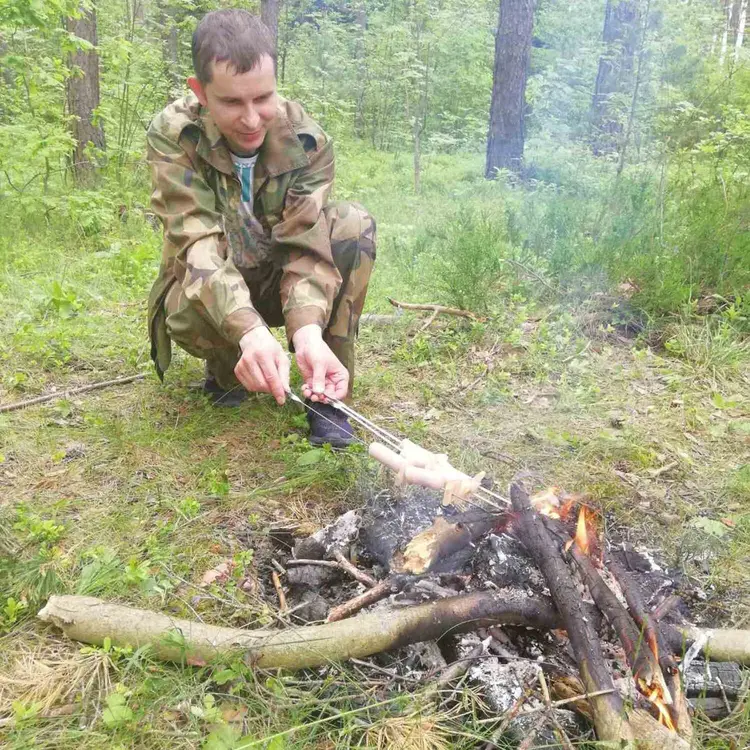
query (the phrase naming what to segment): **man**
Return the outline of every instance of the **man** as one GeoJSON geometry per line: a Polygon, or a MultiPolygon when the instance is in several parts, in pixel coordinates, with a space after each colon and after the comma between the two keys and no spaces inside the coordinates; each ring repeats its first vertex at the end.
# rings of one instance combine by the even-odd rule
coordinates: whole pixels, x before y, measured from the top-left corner
{"type": "Polygon", "coordinates": [[[217,405],[236,405],[251,391],[269,393],[282,405],[289,388],[289,359],[268,327],[283,326],[304,381],[303,396],[315,405],[308,412],[312,443],[341,447],[352,441],[352,430],[344,415],[326,400],[350,397],[354,370],[354,341],[375,256],[375,222],[359,204],[329,201],[334,175],[334,154],[331,140],[297,103],[283,99],[276,91],[274,41],[266,26],[246,11],[229,9],[208,13],[200,22],[191,41],[195,75],[186,81],[193,94],[171,104],[153,120],[148,132],[148,156],[153,182],[152,206],[165,228],[161,270],[148,299],[151,352],[160,378],[171,363],[171,342],[207,362],[204,390],[217,405]]]}

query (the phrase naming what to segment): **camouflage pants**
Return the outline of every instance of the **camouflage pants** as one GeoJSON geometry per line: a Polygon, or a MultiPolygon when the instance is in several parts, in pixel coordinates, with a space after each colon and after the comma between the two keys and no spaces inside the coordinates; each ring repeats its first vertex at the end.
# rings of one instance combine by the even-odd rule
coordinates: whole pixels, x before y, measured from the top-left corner
{"type": "MultiPolygon", "coordinates": [[[[328,204],[324,209],[329,227],[333,259],[342,277],[342,285],[333,303],[331,315],[323,336],[334,353],[350,373],[350,394],[354,377],[354,343],[371,273],[374,265],[376,236],[375,221],[363,207],[358,204],[340,201],[328,204]]],[[[238,385],[233,371],[240,356],[239,348],[228,342],[214,326],[204,308],[188,300],[179,284],[174,284],[165,299],[166,325],[169,337],[182,348],[192,355],[206,360],[209,371],[215,376],[222,387],[228,390],[238,385]]],[[[253,305],[269,327],[284,326],[280,291],[281,267],[269,261],[243,274],[251,295],[253,305]]]]}

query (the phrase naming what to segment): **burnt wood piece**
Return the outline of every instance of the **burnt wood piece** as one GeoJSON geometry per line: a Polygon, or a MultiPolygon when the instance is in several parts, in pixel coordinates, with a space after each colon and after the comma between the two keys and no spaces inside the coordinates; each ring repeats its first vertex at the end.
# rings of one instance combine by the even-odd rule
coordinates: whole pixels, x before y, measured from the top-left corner
{"type": "Polygon", "coordinates": [[[550,535],[540,515],[532,509],[527,493],[515,482],[511,485],[510,498],[517,515],[513,522],[513,530],[532,556],[545,577],[554,601],[568,635],[579,670],[585,691],[589,693],[611,690],[609,694],[588,698],[598,739],[605,742],[618,742],[622,739],[632,739],[621,698],[614,688],[611,675],[605,663],[600,640],[592,624],[586,616],[579,590],[566,564],[561,557],[557,541],[550,535]]]}
{"type": "Polygon", "coordinates": [[[666,706],[675,727],[681,736],[690,741],[693,733],[689,710],[675,656],[667,641],[660,623],[649,614],[646,604],[641,595],[638,584],[632,575],[622,566],[614,560],[609,559],[606,563],[608,569],[619,583],[625,597],[630,614],[641,630],[653,653],[657,655],[659,666],[672,699],[672,705],[666,706]]]}
{"type": "Polygon", "coordinates": [[[390,569],[403,573],[421,575],[436,569],[441,562],[454,557],[457,552],[469,548],[478,540],[490,532],[499,522],[499,516],[480,510],[459,514],[451,517],[437,516],[429,528],[412,538],[402,553],[395,553],[390,569]]]}
{"type": "Polygon", "coordinates": [[[691,664],[684,677],[686,694],[690,697],[702,696],[726,698],[731,701],[735,701],[741,696],[743,689],[743,672],[739,665],[733,662],[713,663],[697,659],[691,664]]]}

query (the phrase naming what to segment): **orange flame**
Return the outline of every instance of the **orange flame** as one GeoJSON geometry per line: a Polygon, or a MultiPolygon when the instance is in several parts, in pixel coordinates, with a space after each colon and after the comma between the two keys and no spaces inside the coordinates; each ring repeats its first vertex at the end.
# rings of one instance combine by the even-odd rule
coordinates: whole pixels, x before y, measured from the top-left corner
{"type": "Polygon", "coordinates": [[[542,515],[555,519],[561,519],[560,509],[559,488],[553,486],[531,497],[530,501],[533,508],[542,515]]]}
{"type": "Polygon", "coordinates": [[[580,551],[589,556],[591,550],[591,546],[587,526],[586,506],[582,506],[579,513],[575,538],[569,541],[565,546],[565,552],[569,550],[573,543],[577,545],[580,551]]]}
{"type": "Polygon", "coordinates": [[[667,705],[664,701],[659,688],[655,686],[650,693],[646,694],[646,698],[656,707],[659,713],[659,723],[663,725],[673,732],[677,731],[668,709],[667,705]]]}

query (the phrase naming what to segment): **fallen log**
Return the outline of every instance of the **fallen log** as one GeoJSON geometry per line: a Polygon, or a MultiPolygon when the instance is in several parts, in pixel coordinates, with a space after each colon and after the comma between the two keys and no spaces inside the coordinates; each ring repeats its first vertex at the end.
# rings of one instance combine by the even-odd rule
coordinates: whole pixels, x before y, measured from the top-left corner
{"type": "Polygon", "coordinates": [[[523,592],[508,590],[463,595],[396,610],[382,610],[334,623],[276,630],[241,630],[178,619],[164,614],[111,603],[93,597],[79,596],[52,596],[38,614],[39,618],[58,627],[73,640],[100,645],[107,639],[115,646],[151,647],[156,657],[168,661],[201,665],[232,652],[239,652],[249,665],[259,668],[283,668],[293,670],[364,657],[413,643],[437,639],[449,633],[460,633],[495,624],[515,625],[545,631],[559,626],[559,618],[549,599],[526,596],[523,592]]]}

